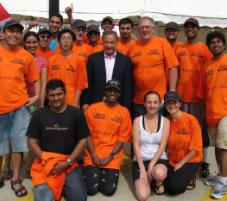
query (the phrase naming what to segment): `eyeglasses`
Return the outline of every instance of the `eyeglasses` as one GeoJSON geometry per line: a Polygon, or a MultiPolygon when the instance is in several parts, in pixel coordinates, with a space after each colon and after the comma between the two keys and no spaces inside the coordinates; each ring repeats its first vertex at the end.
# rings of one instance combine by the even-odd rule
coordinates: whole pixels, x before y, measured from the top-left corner
{"type": "Polygon", "coordinates": [[[42,39],[50,39],[50,36],[48,35],[40,35],[39,37],[42,39]]]}

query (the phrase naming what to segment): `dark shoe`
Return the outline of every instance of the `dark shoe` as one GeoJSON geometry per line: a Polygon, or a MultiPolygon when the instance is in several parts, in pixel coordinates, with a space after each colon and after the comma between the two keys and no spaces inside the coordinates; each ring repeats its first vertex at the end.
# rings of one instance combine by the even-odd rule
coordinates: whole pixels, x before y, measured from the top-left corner
{"type": "Polygon", "coordinates": [[[153,190],[156,195],[163,195],[165,192],[164,185],[162,183],[159,185],[156,184],[156,182],[153,182],[152,186],[153,190]]]}
{"type": "Polygon", "coordinates": [[[26,195],[27,195],[27,191],[25,187],[22,185],[22,181],[18,179],[19,180],[12,181],[11,179],[11,188],[14,192],[17,197],[22,197],[26,195]],[[15,186],[19,186],[18,188],[15,186]]]}
{"type": "Polygon", "coordinates": [[[3,180],[8,180],[12,178],[12,171],[2,171],[2,175],[1,176],[3,180]]]}
{"type": "Polygon", "coordinates": [[[200,177],[205,178],[206,178],[210,175],[209,164],[205,162],[202,162],[200,168],[200,177]]]}
{"type": "Polygon", "coordinates": [[[5,184],[3,178],[0,177],[0,188],[2,188],[5,184]]]}
{"type": "Polygon", "coordinates": [[[195,188],[196,184],[196,178],[193,178],[189,183],[186,188],[188,190],[193,190],[195,188]]]}

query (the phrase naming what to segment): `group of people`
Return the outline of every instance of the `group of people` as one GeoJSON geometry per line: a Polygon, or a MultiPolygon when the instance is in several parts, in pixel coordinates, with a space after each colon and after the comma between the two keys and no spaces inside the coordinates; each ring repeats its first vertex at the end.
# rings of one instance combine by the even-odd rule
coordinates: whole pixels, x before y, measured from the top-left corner
{"type": "MultiPolygon", "coordinates": [[[[138,22],[139,39],[133,35],[133,21],[129,18],[124,18],[119,21],[120,37],[113,29],[116,22],[109,16],[105,17],[100,25],[104,32],[101,37],[99,27],[94,24],[87,26],[83,19],[72,20],[72,10],[68,7],[66,11],[72,29],[61,29],[64,20],[60,14],[52,15],[49,20],[49,28],[40,29],[37,33],[28,30],[38,23],[34,20],[25,30],[21,24],[14,20],[7,21],[3,28],[4,39],[0,43],[0,84],[3,88],[0,92],[0,155],[5,157],[5,161],[12,159],[12,176],[6,170],[0,178],[0,187],[4,187],[4,179],[10,178],[12,189],[19,198],[28,194],[19,176],[23,153],[29,150],[33,162],[29,169],[32,180],[35,201],[47,200],[51,201],[59,200],[63,195],[67,201],[87,201],[87,195],[95,195],[98,191],[107,196],[113,195],[117,189],[124,144],[132,142],[132,174],[136,198],[140,201],[148,200],[151,189],[158,195],[167,194],[178,194],[195,188],[197,170],[203,178],[210,175],[207,157],[207,149],[209,142],[215,146],[215,155],[218,167],[218,174],[208,178],[204,184],[215,186],[210,196],[218,199],[223,197],[227,190],[227,132],[226,128],[227,104],[226,82],[227,78],[226,42],[224,35],[217,31],[210,32],[206,38],[206,44],[197,41],[199,22],[193,18],[187,19],[183,25],[187,43],[178,41],[179,27],[176,22],[168,22],[165,27],[165,39],[155,35],[155,21],[148,17],[141,17],[138,22]]],[[[1,157],[0,170],[3,162],[1,157]]]]}

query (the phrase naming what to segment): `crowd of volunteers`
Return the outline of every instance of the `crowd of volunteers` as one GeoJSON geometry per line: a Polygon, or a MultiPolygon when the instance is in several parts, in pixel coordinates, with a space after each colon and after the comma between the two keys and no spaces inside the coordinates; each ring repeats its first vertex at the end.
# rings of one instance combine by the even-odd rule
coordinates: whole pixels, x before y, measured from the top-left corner
{"type": "Polygon", "coordinates": [[[205,185],[212,186],[211,198],[222,199],[227,192],[227,69],[226,40],[223,32],[215,31],[208,33],[204,43],[197,39],[200,27],[196,19],[188,18],[183,25],[186,42],[178,41],[179,25],[175,22],[166,23],[164,31],[165,38],[155,35],[155,21],[148,17],[140,17],[138,21],[138,37],[133,32],[135,22],[127,17],[118,21],[109,16],[103,18],[101,25],[89,24],[80,19],[73,19],[71,7],[67,7],[66,11],[71,28],[62,28],[63,18],[59,13],[50,16],[48,28],[41,28],[37,33],[30,30],[38,24],[37,20],[32,21],[26,29],[17,21],[12,19],[5,22],[2,29],[0,44],[0,188],[4,188],[5,180],[10,179],[11,188],[17,197],[23,197],[28,193],[22,182],[20,172],[23,160],[26,160],[26,169],[23,176],[31,179],[35,201],[57,201],[64,197],[66,201],[87,201],[87,195],[92,196],[99,192],[107,196],[114,196],[117,190],[125,144],[131,144],[130,164],[136,199],[140,201],[148,200],[152,192],[158,195],[167,194],[175,195],[196,188],[196,173],[205,179],[205,185]],[[210,145],[215,147],[215,157],[217,165],[217,174],[211,176],[207,156],[207,150],[210,145]],[[119,36],[114,30],[115,25],[119,26],[119,36]]]}

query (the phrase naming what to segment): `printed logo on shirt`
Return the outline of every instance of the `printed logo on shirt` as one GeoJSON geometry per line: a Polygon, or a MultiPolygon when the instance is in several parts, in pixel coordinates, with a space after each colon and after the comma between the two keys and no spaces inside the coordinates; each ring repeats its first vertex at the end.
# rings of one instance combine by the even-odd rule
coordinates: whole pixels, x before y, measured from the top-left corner
{"type": "Polygon", "coordinates": [[[181,50],[180,52],[179,50],[178,56],[181,57],[188,55],[187,54],[186,50],[181,50]]]}
{"type": "Polygon", "coordinates": [[[212,69],[206,72],[206,77],[212,76],[214,74],[212,69]]]}
{"type": "Polygon", "coordinates": [[[66,127],[61,127],[61,125],[57,123],[56,123],[52,126],[48,126],[47,125],[46,130],[61,131],[65,131],[69,129],[66,127]]]}
{"type": "Polygon", "coordinates": [[[176,134],[179,135],[188,135],[189,134],[188,130],[184,128],[181,128],[177,130],[176,134]]]}
{"type": "Polygon", "coordinates": [[[14,58],[11,62],[11,63],[20,64],[24,65],[24,63],[23,59],[19,58],[14,58]]]}
{"type": "Polygon", "coordinates": [[[94,119],[105,119],[105,114],[99,113],[97,113],[94,115],[94,119]]]}
{"type": "Polygon", "coordinates": [[[154,49],[150,50],[149,50],[147,54],[148,55],[160,55],[159,51],[154,49]]]}
{"type": "Polygon", "coordinates": [[[191,55],[192,56],[199,58],[203,58],[203,54],[202,54],[199,52],[192,52],[191,55]]]}
{"type": "Polygon", "coordinates": [[[122,122],[122,118],[120,117],[114,117],[110,120],[118,123],[121,123],[122,122]]]}
{"type": "Polygon", "coordinates": [[[218,69],[217,71],[219,72],[222,71],[227,71],[227,66],[225,65],[221,65],[218,69]]]}
{"type": "Polygon", "coordinates": [[[51,69],[54,70],[60,70],[60,65],[53,65],[51,69]]]}
{"type": "Polygon", "coordinates": [[[72,66],[70,66],[66,68],[67,71],[75,73],[76,71],[74,67],[72,66]]]}
{"type": "Polygon", "coordinates": [[[79,52],[81,53],[78,53],[78,57],[79,56],[87,58],[87,54],[83,52],[79,52]]]}

